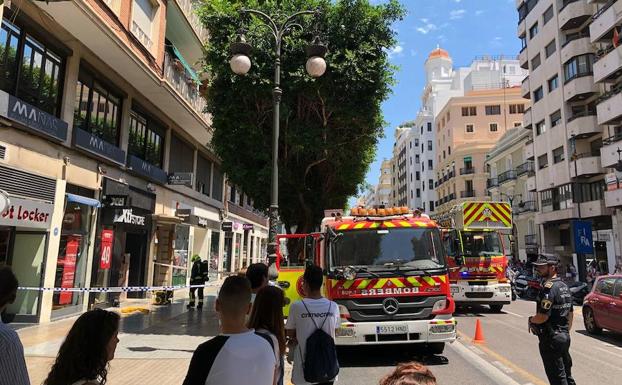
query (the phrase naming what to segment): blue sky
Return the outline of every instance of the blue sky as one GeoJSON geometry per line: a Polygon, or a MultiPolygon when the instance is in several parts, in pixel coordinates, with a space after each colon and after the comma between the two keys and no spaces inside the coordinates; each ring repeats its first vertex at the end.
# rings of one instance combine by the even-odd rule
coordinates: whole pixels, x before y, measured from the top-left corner
{"type": "MultiPolygon", "coordinates": [[[[514,0],[401,0],[408,13],[404,20],[395,24],[398,44],[390,50],[390,58],[392,63],[400,67],[396,75],[397,84],[393,88],[393,93],[383,105],[383,113],[388,124],[385,128],[385,137],[380,140],[375,162],[371,165],[367,175],[367,182],[375,185],[378,181],[380,163],[383,158],[389,158],[392,152],[394,128],[403,122],[414,119],[420,106],[420,97],[424,84],[424,62],[430,52],[438,45],[449,52],[456,67],[469,65],[476,55],[517,55],[520,49],[520,42],[516,35],[518,18],[514,0]]],[[[384,0],[372,0],[373,3],[382,3],[384,0]]]]}

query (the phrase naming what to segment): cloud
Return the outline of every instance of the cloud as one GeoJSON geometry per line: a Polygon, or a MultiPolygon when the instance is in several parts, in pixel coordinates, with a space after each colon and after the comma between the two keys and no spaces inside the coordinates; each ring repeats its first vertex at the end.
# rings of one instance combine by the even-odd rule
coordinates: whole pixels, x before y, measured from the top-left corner
{"type": "Polygon", "coordinates": [[[499,48],[503,46],[504,45],[502,41],[503,41],[503,38],[498,36],[495,36],[490,42],[490,46],[492,47],[499,48]]]}
{"type": "Polygon", "coordinates": [[[398,44],[394,47],[388,50],[388,56],[391,58],[397,56],[403,56],[403,52],[404,50],[403,46],[398,44]]]}
{"type": "Polygon", "coordinates": [[[464,9],[456,9],[458,10],[454,10],[450,11],[450,17],[449,15],[450,20],[455,20],[462,19],[464,16],[466,12],[466,10],[464,9]]]}
{"type": "Polygon", "coordinates": [[[415,29],[420,33],[425,35],[427,34],[431,31],[434,31],[438,29],[438,27],[433,23],[427,22],[427,19],[425,19],[424,25],[417,28],[415,29]]]}
{"type": "Polygon", "coordinates": [[[418,52],[415,50],[411,49],[410,52],[410,56],[413,57],[417,56],[418,52]]]}

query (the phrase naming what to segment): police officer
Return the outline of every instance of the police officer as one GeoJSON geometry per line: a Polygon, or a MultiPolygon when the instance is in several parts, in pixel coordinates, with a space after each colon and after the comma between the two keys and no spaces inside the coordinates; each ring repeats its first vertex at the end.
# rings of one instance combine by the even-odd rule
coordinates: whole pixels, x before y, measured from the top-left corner
{"type": "MultiPolygon", "coordinates": [[[[200,256],[195,254],[191,259],[193,263],[191,271],[190,285],[204,285],[208,279],[206,265],[208,265],[201,260],[200,256]]],[[[195,292],[198,291],[198,300],[197,309],[201,310],[203,306],[204,296],[203,287],[190,287],[190,301],[186,308],[190,309],[193,308],[195,304],[195,292]]]]}
{"type": "Polygon", "coordinates": [[[571,375],[572,360],[569,353],[570,341],[569,331],[572,325],[573,317],[572,297],[567,286],[557,275],[558,258],[554,255],[548,255],[540,255],[534,264],[538,274],[542,279],[543,285],[537,297],[536,315],[529,318],[529,331],[538,336],[539,340],[539,348],[547,377],[551,385],[576,385],[571,375]]]}

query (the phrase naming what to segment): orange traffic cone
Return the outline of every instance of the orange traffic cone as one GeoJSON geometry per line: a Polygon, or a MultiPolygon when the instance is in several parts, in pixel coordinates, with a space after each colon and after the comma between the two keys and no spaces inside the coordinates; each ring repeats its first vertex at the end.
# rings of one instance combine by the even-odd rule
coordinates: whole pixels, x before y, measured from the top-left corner
{"type": "Polygon", "coordinates": [[[476,321],[475,334],[473,341],[475,343],[485,343],[485,341],[481,325],[480,319],[477,319],[476,321]]]}

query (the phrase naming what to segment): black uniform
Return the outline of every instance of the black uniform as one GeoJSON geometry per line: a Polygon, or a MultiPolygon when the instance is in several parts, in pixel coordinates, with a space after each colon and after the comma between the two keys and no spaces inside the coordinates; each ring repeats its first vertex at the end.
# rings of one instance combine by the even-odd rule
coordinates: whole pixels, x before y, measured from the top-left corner
{"type": "Polygon", "coordinates": [[[549,316],[548,320],[543,324],[534,326],[539,338],[539,348],[545,369],[547,377],[551,385],[576,385],[571,375],[572,360],[569,351],[570,343],[568,314],[573,311],[572,296],[566,284],[557,277],[545,282],[537,297],[537,313],[545,314],[549,316]]]}
{"type": "MultiPolygon", "coordinates": [[[[209,280],[207,276],[207,262],[198,260],[193,263],[191,271],[190,285],[203,285],[209,280]]],[[[187,307],[190,308],[194,307],[195,301],[195,292],[198,291],[198,302],[197,309],[201,309],[203,307],[204,295],[204,291],[203,287],[191,287],[190,290],[190,301],[187,307]]]]}

